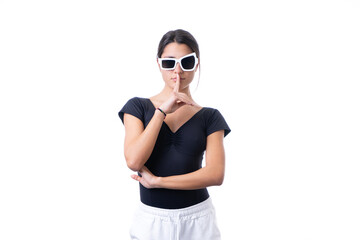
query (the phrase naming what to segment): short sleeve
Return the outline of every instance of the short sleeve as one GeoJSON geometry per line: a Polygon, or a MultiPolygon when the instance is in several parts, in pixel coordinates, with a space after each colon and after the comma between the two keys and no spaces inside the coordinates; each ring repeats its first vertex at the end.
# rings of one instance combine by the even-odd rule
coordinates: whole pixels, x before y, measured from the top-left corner
{"type": "Polygon", "coordinates": [[[229,134],[231,130],[225,120],[221,113],[218,110],[214,109],[213,110],[212,114],[210,114],[207,120],[206,135],[208,136],[213,133],[220,130],[224,130],[224,137],[228,135],[229,134]]]}
{"type": "Polygon", "coordinates": [[[138,118],[143,122],[144,122],[144,112],[143,107],[141,103],[139,98],[135,97],[129,100],[128,101],[119,112],[118,114],[123,123],[124,121],[124,114],[126,113],[134,116],[138,118]]]}

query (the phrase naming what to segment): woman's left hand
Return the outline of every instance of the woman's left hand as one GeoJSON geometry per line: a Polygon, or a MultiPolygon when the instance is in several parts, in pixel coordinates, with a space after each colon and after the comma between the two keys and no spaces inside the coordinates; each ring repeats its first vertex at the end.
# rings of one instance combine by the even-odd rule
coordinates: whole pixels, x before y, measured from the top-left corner
{"type": "Polygon", "coordinates": [[[143,166],[139,171],[139,172],[141,175],[141,177],[134,174],[130,176],[135,180],[139,181],[144,187],[149,189],[158,187],[157,184],[159,177],[156,176],[151,173],[147,167],[143,166]]]}

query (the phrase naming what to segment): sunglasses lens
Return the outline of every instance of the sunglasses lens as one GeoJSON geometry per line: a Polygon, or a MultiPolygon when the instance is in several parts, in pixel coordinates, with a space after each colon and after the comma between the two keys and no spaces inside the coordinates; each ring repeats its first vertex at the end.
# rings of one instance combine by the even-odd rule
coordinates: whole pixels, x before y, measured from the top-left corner
{"type": "Polygon", "coordinates": [[[175,60],[162,60],[162,68],[169,69],[174,68],[175,64],[175,60]]]}
{"type": "Polygon", "coordinates": [[[184,69],[186,70],[190,70],[194,68],[195,64],[195,58],[194,56],[190,56],[188,57],[187,57],[181,60],[181,64],[184,69]]]}

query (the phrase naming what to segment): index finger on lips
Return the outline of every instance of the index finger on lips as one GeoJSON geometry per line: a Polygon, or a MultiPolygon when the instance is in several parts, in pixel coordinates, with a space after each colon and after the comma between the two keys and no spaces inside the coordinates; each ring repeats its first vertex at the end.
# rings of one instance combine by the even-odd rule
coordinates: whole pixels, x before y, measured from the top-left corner
{"type": "Polygon", "coordinates": [[[178,92],[179,91],[180,83],[180,78],[179,74],[176,74],[176,80],[174,90],[174,92],[178,92]]]}

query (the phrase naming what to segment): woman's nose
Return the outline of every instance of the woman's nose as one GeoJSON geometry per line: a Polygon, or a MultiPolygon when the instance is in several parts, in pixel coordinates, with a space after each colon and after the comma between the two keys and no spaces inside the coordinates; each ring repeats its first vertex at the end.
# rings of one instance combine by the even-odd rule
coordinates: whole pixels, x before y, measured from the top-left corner
{"type": "Polygon", "coordinates": [[[182,69],[181,68],[180,63],[176,63],[175,72],[176,73],[182,73],[182,69]]]}

